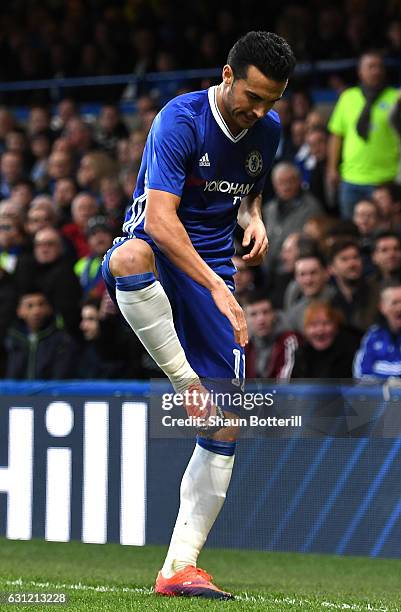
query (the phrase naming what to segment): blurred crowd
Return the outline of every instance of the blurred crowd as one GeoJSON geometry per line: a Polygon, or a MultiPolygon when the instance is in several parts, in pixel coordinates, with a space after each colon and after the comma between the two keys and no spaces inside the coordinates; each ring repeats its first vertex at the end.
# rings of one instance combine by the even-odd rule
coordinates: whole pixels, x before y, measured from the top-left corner
{"type": "MultiPolygon", "coordinates": [[[[337,84],[338,102],[330,109],[315,104],[308,88],[294,86],[275,108],[281,118],[282,134],[275,162],[263,196],[263,217],[271,245],[264,265],[251,269],[244,263],[241,231],[238,227],[235,283],[237,300],[244,306],[251,338],[247,350],[247,377],[298,378],[384,378],[401,376],[401,195],[400,160],[401,106],[399,91],[388,84],[383,52],[372,51],[361,54],[353,87],[337,84]]],[[[104,103],[98,116],[83,115],[79,101],[66,95],[55,107],[38,102],[31,105],[27,122],[17,122],[11,106],[0,106],[0,377],[19,379],[112,378],[146,378],[162,375],[129,328],[125,325],[105,289],[100,270],[102,258],[116,236],[120,235],[125,212],[130,204],[148,131],[168,92],[135,92],[135,114],[121,115],[118,103],[104,103]]],[[[76,1],[59,4],[58,15],[65,11],[64,29],[53,40],[52,11],[36,6],[36,24],[41,24],[37,39],[42,44],[59,45],[70,59],[76,56],[63,46],[78,16],[87,41],[95,34],[97,49],[116,19],[124,19],[134,31],[150,31],[148,3],[128,2],[104,7],[97,22],[86,4],[76,1]],[[88,23],[94,23],[92,35],[88,23]]],[[[324,13],[338,14],[339,6],[327,8],[326,3],[275,4],[276,30],[296,44],[297,29],[292,15],[311,15],[312,7],[318,7],[319,33],[324,36],[324,13]]],[[[159,16],[152,31],[153,44],[162,36],[171,37],[163,1],[151,5],[159,16]]],[[[221,9],[222,18],[215,21],[219,40],[225,32],[225,50],[238,30],[226,9],[221,9]]],[[[184,51],[199,67],[208,65],[186,51],[189,39],[203,53],[198,28],[194,27],[192,40],[188,33],[181,39],[184,51]]],[[[12,54],[18,50],[18,36],[39,48],[34,36],[27,36],[30,18],[24,19],[16,30],[12,54]]],[[[374,12],[375,2],[344,2],[347,13],[356,15],[361,6],[374,12]]],[[[10,45],[12,13],[2,19],[3,45],[10,45]]],[[[385,14],[398,23],[397,3],[387,2],[385,14]]],[[[345,55],[364,48],[344,45],[336,47],[345,55]]],[[[387,30],[377,30],[382,51],[390,52],[384,44],[387,30]]],[[[210,66],[225,62],[214,49],[210,66]]],[[[134,38],[117,36],[119,45],[131,45],[134,38]]],[[[131,59],[126,47],[116,49],[118,57],[131,59]]],[[[313,49],[297,50],[301,58],[313,57],[313,49]]],[[[143,62],[143,70],[162,69],[155,64],[143,62]]],[[[181,92],[183,86],[175,81],[171,96],[181,92]]],[[[69,44],[80,45],[80,29],[69,44]]],[[[320,42],[320,49],[330,54],[330,45],[320,42]]],[[[114,64],[106,65],[108,74],[117,68],[114,64]]],[[[30,77],[49,75],[35,72],[30,77]]]]}
{"type": "MultiPolygon", "coordinates": [[[[388,58],[401,58],[401,4],[394,0],[340,0],[334,3],[323,0],[271,0],[267,6],[255,0],[238,0],[234,6],[220,0],[211,3],[195,0],[190,3],[178,0],[174,4],[168,0],[116,0],[112,3],[107,0],[74,0],[60,1],[14,0],[14,2],[4,2],[0,8],[0,45],[1,51],[0,80],[5,81],[28,80],[58,77],[107,75],[129,73],[139,76],[152,71],[162,72],[187,68],[216,68],[224,63],[227,51],[241,34],[250,29],[272,30],[286,38],[292,46],[299,61],[332,60],[356,57],[368,48],[380,48],[388,58]]],[[[78,99],[99,99],[100,88],[82,88],[73,92],[78,99]]],[[[25,103],[28,93],[3,94],[3,103],[25,103]]],[[[30,100],[38,102],[49,94],[45,89],[32,95],[30,100]]],[[[339,74],[328,74],[328,84],[335,87],[339,74]]],[[[108,95],[120,96],[123,88],[117,87],[109,90],[108,95]]],[[[130,88],[125,95],[136,95],[136,91],[130,88]]]]}

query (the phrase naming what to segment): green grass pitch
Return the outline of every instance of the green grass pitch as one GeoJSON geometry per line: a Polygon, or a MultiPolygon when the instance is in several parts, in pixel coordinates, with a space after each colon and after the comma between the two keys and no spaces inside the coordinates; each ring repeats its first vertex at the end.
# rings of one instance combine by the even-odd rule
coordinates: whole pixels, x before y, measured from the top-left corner
{"type": "Polygon", "coordinates": [[[164,547],[147,546],[142,548],[113,545],[92,545],[75,542],[67,543],[52,543],[41,541],[14,541],[0,539],[0,591],[47,592],[64,591],[70,596],[69,605],[0,605],[5,612],[33,610],[37,612],[64,610],[71,612],[116,612],[141,610],[180,611],[275,611],[331,611],[339,610],[385,612],[401,609],[401,561],[350,557],[210,549],[202,552],[199,565],[213,575],[218,585],[233,592],[237,596],[235,601],[213,601],[198,599],[156,597],[152,591],[155,575],[160,567],[166,551],[164,547]]]}

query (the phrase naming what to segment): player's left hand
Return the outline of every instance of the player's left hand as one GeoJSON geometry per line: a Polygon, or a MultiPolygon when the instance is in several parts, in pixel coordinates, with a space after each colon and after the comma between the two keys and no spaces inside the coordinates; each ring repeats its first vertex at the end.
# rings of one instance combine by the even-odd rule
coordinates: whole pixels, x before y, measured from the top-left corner
{"type": "Polygon", "coordinates": [[[249,224],[244,233],[242,244],[243,247],[247,247],[253,241],[253,246],[249,254],[244,255],[242,258],[248,265],[253,266],[261,264],[267,253],[268,247],[268,240],[265,226],[262,219],[256,219],[249,224]]]}

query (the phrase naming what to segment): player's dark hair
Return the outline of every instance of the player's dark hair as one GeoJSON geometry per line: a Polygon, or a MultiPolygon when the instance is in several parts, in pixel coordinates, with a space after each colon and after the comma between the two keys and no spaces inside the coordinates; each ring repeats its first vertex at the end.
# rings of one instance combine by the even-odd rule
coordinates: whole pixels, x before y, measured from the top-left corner
{"type": "Polygon", "coordinates": [[[235,78],[240,79],[246,78],[249,65],[254,66],[267,77],[279,82],[287,81],[293,70],[295,65],[295,58],[291,48],[287,42],[281,37],[271,32],[259,31],[251,31],[246,34],[237,41],[229,52],[227,62],[232,69],[235,78]]]}

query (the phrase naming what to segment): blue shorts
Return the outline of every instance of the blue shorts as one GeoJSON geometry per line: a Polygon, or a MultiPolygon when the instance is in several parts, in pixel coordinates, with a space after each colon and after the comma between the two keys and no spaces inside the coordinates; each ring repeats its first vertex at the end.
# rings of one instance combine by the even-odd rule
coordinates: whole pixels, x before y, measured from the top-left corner
{"type": "MultiPolygon", "coordinates": [[[[155,255],[158,277],[169,299],[173,313],[175,328],[180,341],[190,365],[201,378],[205,378],[243,381],[245,376],[245,357],[243,348],[235,342],[233,329],[228,319],[218,310],[208,290],[193,280],[189,276],[172,264],[166,256],[155,250],[155,255]]],[[[110,248],[104,258],[102,266],[102,274],[111,297],[115,303],[115,280],[109,269],[109,262],[112,252],[125,242],[121,241],[110,248]]],[[[234,283],[232,277],[224,279],[230,290],[234,292],[234,283]]]]}

